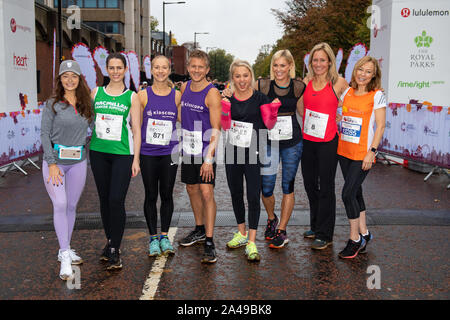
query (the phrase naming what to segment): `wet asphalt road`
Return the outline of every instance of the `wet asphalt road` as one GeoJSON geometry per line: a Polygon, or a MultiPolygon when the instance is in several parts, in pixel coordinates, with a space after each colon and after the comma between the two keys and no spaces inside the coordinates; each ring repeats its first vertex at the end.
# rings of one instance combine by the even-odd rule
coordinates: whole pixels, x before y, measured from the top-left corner
{"type": "MultiPolygon", "coordinates": [[[[260,263],[248,263],[243,253],[245,249],[227,250],[226,246],[236,229],[223,167],[219,166],[215,192],[218,211],[217,225],[214,237],[219,261],[214,265],[201,265],[202,244],[183,249],[175,243],[191,230],[193,219],[187,194],[178,174],[175,190],[175,211],[172,228],[176,252],[174,256],[167,258],[151,258],[147,257],[148,233],[142,215],[144,193],[141,177],[133,178],[127,197],[126,208],[129,214],[127,227],[122,244],[123,271],[107,273],[98,258],[105,241],[99,218],[99,205],[91,171],[88,169],[87,183],[78,207],[78,218],[71,245],[86,260],[79,270],[80,288],[70,287],[58,278],[59,266],[57,259],[58,243],[51,224],[52,210],[51,203],[43,185],[41,172],[29,166],[25,167],[30,174],[26,177],[17,172],[8,173],[5,178],[0,178],[0,260],[0,300],[26,299],[61,300],[133,300],[144,299],[167,300],[261,300],[269,302],[275,300],[330,300],[429,299],[446,300],[450,298],[449,236],[450,226],[450,203],[447,176],[435,175],[427,182],[422,182],[425,175],[397,166],[389,166],[378,163],[369,174],[364,184],[364,194],[368,211],[369,228],[375,237],[368,247],[368,253],[350,261],[339,259],[337,254],[345,245],[348,235],[348,227],[340,195],[343,182],[339,167],[336,179],[337,209],[338,213],[333,247],[317,252],[310,249],[311,240],[304,239],[301,234],[308,229],[308,204],[299,168],[296,182],[294,215],[288,229],[289,245],[281,250],[270,249],[263,237],[266,215],[263,208],[256,242],[262,258],[260,263]],[[373,285],[379,284],[380,288],[368,289],[368,278],[373,285]]],[[[278,181],[275,193],[278,212],[280,207],[281,189],[278,181]]]]}

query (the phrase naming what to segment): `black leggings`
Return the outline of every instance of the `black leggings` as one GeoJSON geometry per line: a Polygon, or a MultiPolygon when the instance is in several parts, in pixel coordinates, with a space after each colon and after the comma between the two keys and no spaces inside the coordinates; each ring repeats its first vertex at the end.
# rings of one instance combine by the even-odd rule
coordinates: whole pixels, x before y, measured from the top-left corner
{"type": "Polygon", "coordinates": [[[111,247],[116,248],[120,248],[121,241],[123,236],[126,220],[125,201],[132,173],[131,171],[133,160],[133,155],[121,155],[99,152],[90,150],[90,161],[91,167],[98,192],[100,203],[100,211],[104,229],[107,239],[111,241],[111,247]]]}
{"type": "Polygon", "coordinates": [[[243,183],[244,176],[245,176],[248,207],[248,214],[249,228],[252,229],[257,230],[260,216],[260,202],[261,184],[260,163],[255,164],[226,164],[226,174],[232,200],[232,204],[236,219],[238,224],[245,223],[245,211],[243,183]]]}
{"type": "Polygon", "coordinates": [[[338,157],[343,176],[345,181],[342,192],[342,199],[344,203],[345,208],[348,219],[356,219],[360,217],[360,212],[365,211],[366,209],[363,197],[362,188],[362,184],[370,170],[362,171],[362,161],[355,161],[339,155],[338,157]]]}
{"type": "Polygon", "coordinates": [[[172,161],[172,155],[156,156],[140,155],[140,161],[141,173],[145,189],[145,193],[144,212],[148,228],[151,236],[157,234],[157,209],[158,187],[161,200],[160,212],[161,220],[161,232],[167,233],[169,229],[174,209],[173,196],[173,190],[177,172],[178,165],[172,161]]]}
{"type": "Polygon", "coordinates": [[[303,141],[303,151],[301,161],[301,168],[304,181],[304,186],[309,200],[311,229],[316,233],[316,238],[321,240],[332,241],[334,232],[336,212],[335,179],[337,164],[337,155],[338,135],[334,139],[328,142],[314,142],[306,140],[303,141]]]}

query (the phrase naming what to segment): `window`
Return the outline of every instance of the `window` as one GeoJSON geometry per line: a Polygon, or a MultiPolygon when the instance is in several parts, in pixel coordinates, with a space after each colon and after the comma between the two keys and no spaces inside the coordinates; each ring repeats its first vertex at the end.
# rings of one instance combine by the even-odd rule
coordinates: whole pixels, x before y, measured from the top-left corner
{"type": "Polygon", "coordinates": [[[118,0],[105,0],[106,6],[106,8],[118,8],[119,6],[118,0]]]}
{"type": "MultiPolygon", "coordinates": [[[[81,8],[118,8],[123,10],[124,8],[124,0],[54,0],[54,7],[57,8],[58,6],[58,2],[61,1],[63,9],[64,8],[66,8],[72,5],[76,5],[80,7],[81,8]]],[[[40,0],[37,1],[43,3],[43,0],[39,1],[40,0]]]]}
{"type": "Polygon", "coordinates": [[[124,34],[124,28],[123,23],[119,22],[95,22],[97,21],[91,22],[85,21],[86,24],[100,31],[101,32],[109,34],[124,34]]]}
{"type": "Polygon", "coordinates": [[[84,6],[82,7],[87,8],[97,8],[97,0],[84,0],[84,6]]]}

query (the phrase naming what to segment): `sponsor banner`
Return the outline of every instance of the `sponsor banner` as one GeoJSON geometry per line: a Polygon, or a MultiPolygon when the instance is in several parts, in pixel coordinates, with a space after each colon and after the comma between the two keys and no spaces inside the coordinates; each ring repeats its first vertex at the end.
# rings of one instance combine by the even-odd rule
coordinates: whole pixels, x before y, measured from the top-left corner
{"type": "Polygon", "coordinates": [[[129,69],[131,77],[132,78],[135,87],[137,91],[138,90],[140,83],[140,68],[138,55],[133,51],[129,51],[127,54],[129,65],[129,69]]]}
{"type": "Polygon", "coordinates": [[[337,53],[336,58],[336,70],[339,74],[339,70],[343,59],[343,50],[344,49],[340,48],[337,53]]]}
{"type": "Polygon", "coordinates": [[[40,152],[41,146],[40,139],[41,117],[37,102],[36,55],[35,26],[35,14],[34,1],[1,0],[0,5],[0,125],[0,166],[22,159],[33,156],[40,152]]]}
{"type": "Polygon", "coordinates": [[[36,109],[34,110],[29,110],[14,112],[0,114],[0,166],[2,166],[15,161],[31,157],[42,151],[40,134],[41,128],[41,109],[36,109]]]}
{"type": "Polygon", "coordinates": [[[72,49],[72,55],[73,59],[79,63],[82,73],[88,85],[91,90],[97,87],[97,77],[95,67],[95,62],[92,56],[88,46],[83,43],[79,43],[74,45],[72,49]]]}
{"type": "Polygon", "coordinates": [[[446,168],[450,168],[450,107],[434,106],[430,104],[412,103],[408,104],[390,103],[387,109],[386,126],[385,132],[379,150],[405,158],[446,168]]]}
{"type": "Polygon", "coordinates": [[[100,46],[96,47],[93,53],[93,56],[96,63],[101,71],[103,75],[103,76],[108,77],[108,75],[106,67],[106,59],[109,54],[109,51],[105,48],[103,46],[100,46]]]}
{"type": "Polygon", "coordinates": [[[446,0],[425,1],[415,0],[374,0],[372,4],[378,6],[380,19],[371,32],[371,54],[379,61],[383,75],[382,82],[390,108],[387,113],[386,120],[387,125],[384,137],[382,149],[386,152],[410,159],[438,166],[449,168],[450,136],[449,128],[450,82],[450,62],[448,58],[448,53],[450,49],[450,39],[447,34],[450,29],[450,2],[446,0]]]}
{"type": "Polygon", "coordinates": [[[147,79],[151,79],[152,76],[151,71],[151,60],[149,55],[146,55],[144,58],[144,63],[143,61],[144,67],[144,68],[146,76],[147,79]]]}

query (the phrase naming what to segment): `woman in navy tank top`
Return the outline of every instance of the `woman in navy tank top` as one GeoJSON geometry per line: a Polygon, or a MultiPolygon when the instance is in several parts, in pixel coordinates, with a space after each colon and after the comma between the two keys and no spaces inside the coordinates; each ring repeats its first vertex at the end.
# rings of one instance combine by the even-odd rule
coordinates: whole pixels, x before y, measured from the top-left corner
{"type": "Polygon", "coordinates": [[[337,165],[337,156],[338,134],[336,118],[339,101],[338,97],[343,93],[348,86],[346,80],[338,75],[336,68],[334,53],[328,44],[320,43],[312,49],[308,66],[309,73],[305,79],[306,88],[300,102],[300,113],[303,118],[303,152],[301,162],[301,166],[305,189],[309,200],[311,229],[303,235],[308,238],[315,238],[311,248],[318,250],[326,249],[332,243],[334,231],[336,210],[335,183],[335,176],[337,165]]]}
{"type": "Polygon", "coordinates": [[[145,191],[144,213],[150,233],[149,246],[149,256],[158,256],[162,254],[174,254],[174,249],[168,237],[168,233],[174,209],[173,198],[173,191],[178,165],[178,138],[176,130],[176,121],[179,120],[181,93],[174,89],[173,83],[168,78],[171,72],[169,60],[163,56],[158,56],[153,59],[151,72],[154,80],[153,85],[142,90],[138,93],[143,113],[141,134],[142,138],[140,163],[145,191]],[[161,199],[160,215],[161,219],[161,235],[157,236],[157,205],[158,191],[161,199]]]}

